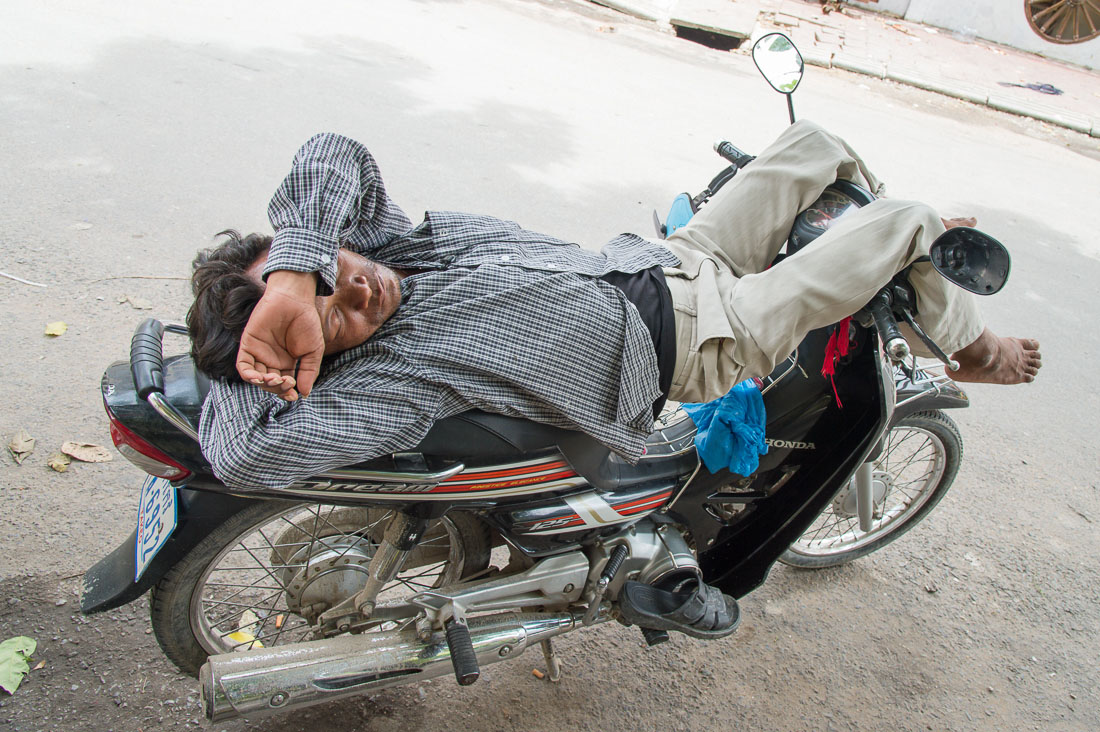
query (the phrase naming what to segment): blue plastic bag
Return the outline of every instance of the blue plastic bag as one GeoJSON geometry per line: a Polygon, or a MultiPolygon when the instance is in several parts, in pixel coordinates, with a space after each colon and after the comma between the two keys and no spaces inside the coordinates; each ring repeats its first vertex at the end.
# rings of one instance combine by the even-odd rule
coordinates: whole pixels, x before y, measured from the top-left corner
{"type": "Polygon", "coordinates": [[[766,414],[763,399],[756,382],[750,379],[737,384],[725,396],[707,403],[681,405],[699,429],[695,438],[696,447],[705,466],[714,474],[724,468],[738,475],[747,476],[756,471],[759,465],[759,456],[767,454],[768,449],[765,440],[766,414]]]}

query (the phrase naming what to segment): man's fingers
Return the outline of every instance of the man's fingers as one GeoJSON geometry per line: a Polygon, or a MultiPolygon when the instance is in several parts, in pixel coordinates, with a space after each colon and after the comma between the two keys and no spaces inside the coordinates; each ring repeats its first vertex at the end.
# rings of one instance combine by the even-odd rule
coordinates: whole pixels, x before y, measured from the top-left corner
{"type": "Polygon", "coordinates": [[[299,397],[295,380],[292,376],[269,373],[257,382],[261,389],[267,392],[275,395],[289,402],[296,401],[299,397]]]}
{"type": "Polygon", "coordinates": [[[323,353],[323,347],[301,358],[300,362],[297,367],[297,376],[296,383],[297,391],[304,397],[308,396],[312,389],[313,384],[319,374],[323,353]]]}
{"type": "Polygon", "coordinates": [[[236,364],[238,373],[244,381],[256,384],[263,384],[266,378],[271,375],[279,375],[279,370],[270,368],[262,362],[256,360],[249,354],[246,358],[244,353],[240,353],[236,364]]]}
{"type": "Polygon", "coordinates": [[[239,375],[245,382],[254,383],[262,383],[263,374],[259,369],[253,357],[242,349],[238,351],[236,366],[239,375]]]}
{"type": "Polygon", "coordinates": [[[264,375],[263,379],[266,386],[281,386],[288,378],[293,382],[293,377],[285,376],[277,372],[269,372],[264,375]]]}

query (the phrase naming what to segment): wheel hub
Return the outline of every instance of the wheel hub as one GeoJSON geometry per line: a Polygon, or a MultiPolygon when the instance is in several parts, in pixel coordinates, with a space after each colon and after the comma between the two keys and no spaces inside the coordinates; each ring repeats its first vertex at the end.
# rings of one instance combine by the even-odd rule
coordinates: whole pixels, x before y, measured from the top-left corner
{"type": "MultiPolygon", "coordinates": [[[[881,518],[886,495],[892,490],[894,478],[890,473],[880,470],[875,470],[872,475],[873,514],[874,518],[881,518]]],[[[855,479],[853,478],[838,494],[833,501],[833,514],[852,519],[858,515],[857,498],[855,479]]]]}
{"type": "Polygon", "coordinates": [[[371,555],[371,543],[368,538],[355,536],[340,536],[318,540],[312,548],[312,554],[309,545],[302,547],[286,562],[287,566],[280,570],[282,583],[285,588],[287,609],[312,621],[323,611],[336,605],[357,593],[366,583],[371,555]]]}

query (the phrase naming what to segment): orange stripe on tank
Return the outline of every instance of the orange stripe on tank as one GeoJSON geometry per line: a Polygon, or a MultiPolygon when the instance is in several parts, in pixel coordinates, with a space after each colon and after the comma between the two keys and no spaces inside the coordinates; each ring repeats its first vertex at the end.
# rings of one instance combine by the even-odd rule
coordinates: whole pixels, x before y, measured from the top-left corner
{"type": "Polygon", "coordinates": [[[645,503],[649,503],[655,501],[663,501],[671,495],[671,491],[658,495],[650,496],[642,499],[638,499],[624,504],[616,504],[611,507],[617,511],[621,511],[645,503]]]}
{"type": "Polygon", "coordinates": [[[487,479],[529,474],[547,470],[564,468],[568,465],[563,461],[554,461],[546,463],[507,470],[502,470],[478,472],[466,471],[443,481],[446,482],[462,482],[473,480],[487,479]]]}
{"type": "Polygon", "coordinates": [[[444,493],[455,493],[490,490],[540,484],[567,478],[576,477],[576,473],[570,470],[560,472],[548,475],[541,475],[506,481],[468,484],[448,487],[440,486],[428,492],[433,494],[444,493]]]}

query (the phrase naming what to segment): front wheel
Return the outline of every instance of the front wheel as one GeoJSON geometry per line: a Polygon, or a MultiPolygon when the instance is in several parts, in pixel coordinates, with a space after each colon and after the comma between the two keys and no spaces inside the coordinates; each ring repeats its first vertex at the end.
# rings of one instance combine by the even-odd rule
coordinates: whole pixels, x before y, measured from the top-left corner
{"type": "Polygon", "coordinates": [[[939,411],[918,412],[905,417],[888,433],[884,447],[873,467],[873,486],[874,504],[872,528],[866,533],[859,529],[854,479],[846,485],[807,530],[780,558],[783,563],[800,568],[820,568],[841,565],[875,551],[896,539],[925,517],[945,495],[956,476],[963,452],[962,438],[954,421],[939,411]]]}
{"type": "MultiPolygon", "coordinates": [[[[317,638],[317,619],[324,611],[355,595],[363,587],[371,558],[393,513],[383,508],[352,507],[265,500],[237,514],[218,527],[177,563],[153,589],[151,603],[152,629],[164,652],[183,672],[196,676],[208,655],[300,642],[317,638]]],[[[492,544],[487,527],[470,514],[453,512],[430,524],[420,543],[410,552],[397,576],[379,594],[379,603],[398,602],[412,594],[450,584],[486,569],[492,544]]],[[[386,630],[403,620],[378,623],[373,630],[386,630]]]]}

